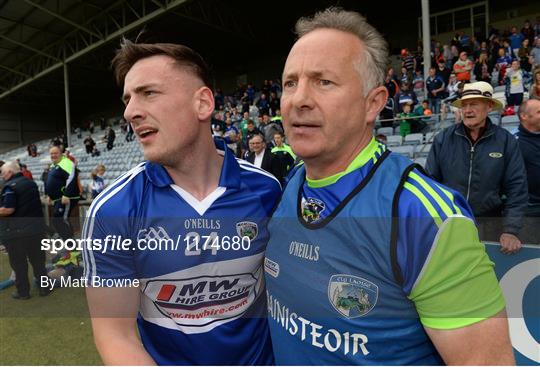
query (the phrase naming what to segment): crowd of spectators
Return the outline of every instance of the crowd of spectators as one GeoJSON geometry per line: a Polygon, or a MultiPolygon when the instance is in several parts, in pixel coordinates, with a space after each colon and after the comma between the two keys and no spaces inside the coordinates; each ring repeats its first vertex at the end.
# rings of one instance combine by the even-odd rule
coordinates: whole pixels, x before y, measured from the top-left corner
{"type": "MultiPolygon", "coordinates": [[[[507,107],[513,110],[514,106],[519,106],[523,101],[524,95],[527,91],[532,99],[540,94],[540,21],[538,18],[535,25],[526,20],[520,30],[515,26],[503,31],[491,28],[486,39],[468,35],[461,31],[457,32],[449,44],[442,44],[433,38],[430,45],[431,65],[428,76],[422,76],[424,60],[421,45],[414,53],[407,49],[402,49],[400,56],[401,71],[398,76],[393,68],[389,68],[385,83],[390,97],[381,115],[382,126],[394,126],[402,123],[405,103],[411,105],[410,111],[404,113],[410,116],[423,100],[428,100],[430,110],[436,115],[440,114],[444,117],[450,108],[450,103],[457,99],[464,84],[474,80],[487,82],[495,86],[504,86],[507,107]],[[424,86],[428,95],[423,95],[424,86]]],[[[405,127],[406,131],[415,132],[405,127]]]]}

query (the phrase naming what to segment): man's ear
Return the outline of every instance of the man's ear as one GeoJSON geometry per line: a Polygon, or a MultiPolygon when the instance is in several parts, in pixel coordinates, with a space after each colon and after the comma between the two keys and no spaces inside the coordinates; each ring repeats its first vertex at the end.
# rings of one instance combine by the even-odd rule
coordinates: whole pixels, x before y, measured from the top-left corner
{"type": "Polygon", "coordinates": [[[385,86],[380,86],[370,91],[366,99],[366,121],[371,122],[375,121],[375,120],[386,104],[388,97],[388,92],[385,86]]]}
{"type": "Polygon", "coordinates": [[[199,121],[207,121],[211,116],[215,108],[214,96],[212,92],[208,87],[204,86],[197,90],[195,94],[196,111],[198,115],[199,121]]]}

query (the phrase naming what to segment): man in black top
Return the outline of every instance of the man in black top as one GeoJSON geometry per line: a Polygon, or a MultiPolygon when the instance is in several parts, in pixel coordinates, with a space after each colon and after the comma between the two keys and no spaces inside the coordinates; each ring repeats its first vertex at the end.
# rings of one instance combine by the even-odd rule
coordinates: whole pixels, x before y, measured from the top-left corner
{"type": "MultiPolygon", "coordinates": [[[[44,232],[45,226],[39,193],[37,186],[33,181],[26,178],[21,174],[19,166],[14,162],[7,162],[0,168],[1,176],[5,181],[5,185],[1,192],[0,201],[0,236],[7,249],[10,264],[16,275],[15,283],[17,291],[11,295],[14,299],[30,299],[30,286],[28,276],[28,270],[27,257],[31,264],[35,278],[40,279],[46,275],[45,262],[45,253],[39,245],[44,232]]],[[[41,288],[39,292],[40,296],[46,296],[50,291],[46,288],[41,288]]]]}
{"type": "Polygon", "coordinates": [[[529,243],[540,243],[540,237],[538,230],[538,225],[540,225],[540,100],[531,99],[522,103],[519,110],[519,116],[521,123],[516,134],[525,165],[527,175],[529,198],[527,208],[525,212],[526,218],[523,231],[523,241],[529,243]]]}
{"type": "Polygon", "coordinates": [[[488,114],[492,109],[500,109],[503,105],[493,97],[493,89],[490,84],[481,81],[473,83],[465,84],[461,98],[453,103],[454,106],[460,108],[463,114],[463,122],[452,126],[436,135],[426,163],[426,168],[433,178],[445,185],[458,191],[467,199],[480,226],[481,240],[498,240],[501,245],[501,251],[508,254],[517,252],[521,247],[520,235],[524,211],[527,205],[527,181],[524,163],[517,142],[510,133],[490,121],[488,114]]]}

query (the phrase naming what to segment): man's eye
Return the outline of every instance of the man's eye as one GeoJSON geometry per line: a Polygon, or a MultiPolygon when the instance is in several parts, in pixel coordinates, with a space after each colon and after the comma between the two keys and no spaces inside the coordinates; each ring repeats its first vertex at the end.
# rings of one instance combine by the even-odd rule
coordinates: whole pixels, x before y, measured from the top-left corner
{"type": "Polygon", "coordinates": [[[145,97],[146,96],[150,96],[155,94],[155,92],[151,90],[148,90],[144,92],[145,97]]]}
{"type": "Polygon", "coordinates": [[[324,86],[331,85],[332,83],[331,81],[323,79],[322,78],[319,82],[320,84],[324,86]]]}
{"type": "Polygon", "coordinates": [[[296,84],[296,82],[291,80],[290,81],[286,81],[284,84],[284,87],[289,88],[294,87],[296,84]]]}

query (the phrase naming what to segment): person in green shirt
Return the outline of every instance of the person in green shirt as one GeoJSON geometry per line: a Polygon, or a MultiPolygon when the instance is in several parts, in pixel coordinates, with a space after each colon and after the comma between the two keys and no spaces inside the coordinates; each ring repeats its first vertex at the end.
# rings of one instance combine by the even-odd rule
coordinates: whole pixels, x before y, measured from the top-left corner
{"type": "Polygon", "coordinates": [[[411,111],[411,104],[406,103],[402,105],[402,110],[404,111],[397,116],[401,119],[400,122],[400,134],[403,138],[404,137],[411,133],[411,125],[413,120],[409,118],[416,116],[411,111]]]}

